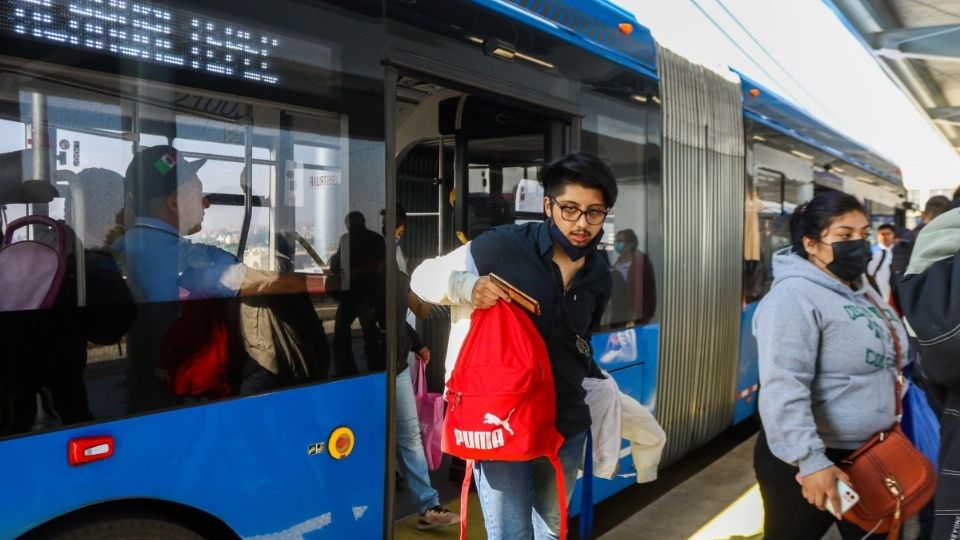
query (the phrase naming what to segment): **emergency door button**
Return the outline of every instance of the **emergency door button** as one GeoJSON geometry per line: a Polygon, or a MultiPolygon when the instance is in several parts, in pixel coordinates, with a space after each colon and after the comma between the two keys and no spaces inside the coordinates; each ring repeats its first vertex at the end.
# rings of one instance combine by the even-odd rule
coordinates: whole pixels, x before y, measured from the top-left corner
{"type": "Polygon", "coordinates": [[[96,437],[87,437],[71,439],[68,443],[68,462],[70,466],[76,466],[91,462],[108,458],[114,454],[114,440],[112,436],[98,436],[96,437]]]}

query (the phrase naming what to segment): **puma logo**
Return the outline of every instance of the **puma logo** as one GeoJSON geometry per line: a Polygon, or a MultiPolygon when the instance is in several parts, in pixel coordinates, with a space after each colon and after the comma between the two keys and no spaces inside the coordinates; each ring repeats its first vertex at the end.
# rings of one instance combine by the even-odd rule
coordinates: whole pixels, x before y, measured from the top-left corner
{"type": "Polygon", "coordinates": [[[515,409],[512,409],[508,414],[507,418],[503,420],[491,413],[485,413],[483,423],[485,424],[499,426],[503,427],[512,437],[514,434],[513,430],[510,428],[509,421],[515,409]]]}

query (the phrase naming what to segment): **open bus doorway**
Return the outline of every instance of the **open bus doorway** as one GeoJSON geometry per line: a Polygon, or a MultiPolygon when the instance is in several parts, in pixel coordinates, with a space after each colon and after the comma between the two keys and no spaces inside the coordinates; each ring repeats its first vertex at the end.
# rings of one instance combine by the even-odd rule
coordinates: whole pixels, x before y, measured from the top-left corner
{"type": "MultiPolygon", "coordinates": [[[[396,125],[397,200],[407,215],[405,231],[397,248],[402,255],[401,267],[410,273],[425,259],[447,253],[496,226],[543,219],[542,191],[536,177],[542,164],[573,150],[579,124],[568,116],[503,97],[412,73],[404,73],[398,79],[395,107],[396,125]]],[[[442,392],[445,376],[444,361],[451,317],[447,308],[435,306],[427,318],[414,320],[408,312],[408,318],[432,352],[427,371],[428,388],[433,392],[442,392]]],[[[431,473],[431,484],[439,493],[441,503],[457,499],[463,474],[463,462],[454,463],[445,455],[440,469],[431,473]]],[[[394,538],[406,538],[415,527],[416,519],[404,519],[417,512],[415,500],[405,482],[401,481],[396,492],[395,516],[399,521],[394,532],[394,538]]]]}

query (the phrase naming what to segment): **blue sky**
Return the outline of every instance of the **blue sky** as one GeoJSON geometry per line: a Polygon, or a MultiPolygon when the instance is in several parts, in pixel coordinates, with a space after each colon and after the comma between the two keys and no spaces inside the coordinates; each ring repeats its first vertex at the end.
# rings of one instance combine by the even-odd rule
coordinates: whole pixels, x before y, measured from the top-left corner
{"type": "Polygon", "coordinates": [[[802,107],[816,117],[900,165],[907,189],[933,189],[952,188],[960,184],[960,155],[929,123],[912,102],[887,76],[874,58],[844,26],[831,9],[820,0],[765,1],[755,0],[618,0],[618,4],[631,11],[665,45],[706,64],[732,66],[802,107]]]}

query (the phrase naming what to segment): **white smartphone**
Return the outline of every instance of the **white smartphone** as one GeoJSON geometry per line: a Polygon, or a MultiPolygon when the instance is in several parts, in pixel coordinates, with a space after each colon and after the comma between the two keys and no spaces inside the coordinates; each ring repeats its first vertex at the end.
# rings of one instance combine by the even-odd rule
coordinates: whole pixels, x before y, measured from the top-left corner
{"type": "MultiPolygon", "coordinates": [[[[859,496],[853,489],[841,480],[838,479],[836,487],[841,504],[841,508],[840,515],[843,515],[859,501],[859,496]]],[[[825,506],[827,511],[836,516],[831,501],[828,499],[825,506]]]]}

